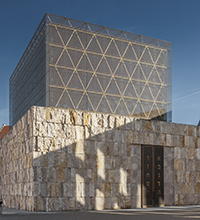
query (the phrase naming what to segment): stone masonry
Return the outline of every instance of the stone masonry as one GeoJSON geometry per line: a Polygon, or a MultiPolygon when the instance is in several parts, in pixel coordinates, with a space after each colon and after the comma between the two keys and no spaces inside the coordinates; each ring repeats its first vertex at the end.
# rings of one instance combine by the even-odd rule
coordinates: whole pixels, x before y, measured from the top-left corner
{"type": "Polygon", "coordinates": [[[165,205],[177,205],[200,204],[200,129],[196,126],[178,124],[160,121],[151,121],[122,116],[79,111],[56,108],[38,107],[34,106],[20,119],[0,141],[1,170],[1,193],[7,207],[33,211],[89,210],[93,209],[97,210],[141,207],[141,145],[149,145],[164,146],[164,193],[165,205]]]}

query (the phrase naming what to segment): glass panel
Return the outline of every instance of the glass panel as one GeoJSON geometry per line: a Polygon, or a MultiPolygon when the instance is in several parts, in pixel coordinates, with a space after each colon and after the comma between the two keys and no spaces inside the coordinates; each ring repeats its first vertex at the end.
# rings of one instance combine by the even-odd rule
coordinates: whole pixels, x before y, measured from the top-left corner
{"type": "Polygon", "coordinates": [[[93,70],[91,66],[89,61],[88,60],[87,56],[84,54],[80,62],[81,63],[79,63],[77,68],[79,69],[92,71],[93,70]]]}
{"type": "Polygon", "coordinates": [[[112,39],[104,37],[98,36],[97,35],[97,39],[100,44],[101,47],[103,52],[105,52],[105,51],[107,48],[111,40],[112,39]]]}
{"type": "Polygon", "coordinates": [[[152,59],[151,58],[147,48],[146,49],[142,56],[141,61],[147,63],[153,63],[152,59]]]}
{"type": "Polygon", "coordinates": [[[132,76],[133,73],[136,67],[137,63],[136,62],[126,61],[128,60],[123,60],[125,67],[126,65],[126,70],[127,70],[130,76],[132,76]]]}
{"type": "Polygon", "coordinates": [[[50,74],[49,81],[50,85],[63,86],[65,86],[63,82],[61,80],[61,76],[60,78],[58,71],[54,68],[56,67],[50,67],[50,74]]]}
{"type": "Polygon", "coordinates": [[[105,98],[104,96],[102,100],[103,101],[101,101],[99,106],[97,110],[98,112],[102,112],[106,113],[111,112],[111,111],[105,98]]]}
{"type": "Polygon", "coordinates": [[[83,49],[79,40],[77,36],[76,32],[74,32],[73,35],[70,40],[67,46],[70,47],[79,49],[83,49]]]}
{"type": "Polygon", "coordinates": [[[78,107],[78,109],[83,110],[93,111],[93,109],[90,103],[86,94],[85,93],[78,107]]]}
{"type": "Polygon", "coordinates": [[[107,91],[106,89],[106,93],[118,95],[120,94],[118,89],[116,85],[116,81],[115,83],[114,79],[112,79],[110,84],[109,85],[107,91]]]}
{"type": "Polygon", "coordinates": [[[121,41],[117,40],[115,40],[115,43],[119,51],[121,56],[123,56],[123,55],[125,51],[128,46],[128,42],[121,41]]]}
{"type": "Polygon", "coordinates": [[[71,36],[73,32],[72,30],[65,28],[57,27],[59,33],[61,37],[63,42],[64,42],[65,45],[68,43],[69,39],[71,36]]]}
{"type": "Polygon", "coordinates": [[[100,33],[104,35],[109,36],[109,33],[108,33],[106,28],[104,26],[104,28],[100,33]]]}
{"type": "Polygon", "coordinates": [[[127,72],[123,63],[124,62],[120,62],[120,63],[117,68],[115,72],[115,75],[119,76],[128,77],[129,77],[128,73],[127,72]]]}
{"type": "Polygon", "coordinates": [[[125,34],[123,32],[117,37],[123,39],[125,40],[126,38],[125,34]]]}
{"type": "Polygon", "coordinates": [[[137,99],[132,99],[124,98],[125,103],[129,111],[130,116],[131,115],[135,107],[136,107],[137,99]]]}
{"type": "Polygon", "coordinates": [[[128,111],[127,110],[123,100],[121,98],[120,104],[119,104],[115,113],[117,114],[124,115],[129,115],[128,111]]]}
{"type": "Polygon", "coordinates": [[[160,49],[152,48],[150,46],[149,51],[153,59],[153,60],[155,64],[161,51],[160,49]]]}
{"type": "Polygon", "coordinates": [[[72,109],[74,108],[68,95],[66,91],[65,91],[61,99],[60,100],[59,104],[58,102],[58,107],[60,107],[72,109]]]}
{"type": "Polygon", "coordinates": [[[102,91],[97,80],[96,76],[94,75],[87,89],[91,91],[98,92],[102,92],[102,91]]]}
{"type": "Polygon", "coordinates": [[[157,65],[159,65],[165,67],[167,66],[167,52],[166,51],[162,51],[159,56],[157,63],[157,65]]]}
{"type": "Polygon", "coordinates": [[[56,106],[60,98],[63,93],[64,89],[50,87],[50,101],[49,99],[50,103],[50,106],[56,106]]]}
{"type": "Polygon", "coordinates": [[[89,93],[87,93],[91,102],[94,109],[95,111],[102,97],[102,94],[98,94],[87,92],[89,93]]]}
{"type": "Polygon", "coordinates": [[[152,65],[142,64],[141,62],[141,67],[145,76],[146,80],[148,80],[150,74],[153,68],[153,66],[152,65]]]}
{"type": "Polygon", "coordinates": [[[165,114],[167,111],[167,104],[163,103],[156,103],[158,109],[160,113],[160,115],[165,114]]]}
{"type": "Polygon", "coordinates": [[[151,93],[149,89],[149,85],[148,87],[147,83],[143,90],[141,96],[142,99],[153,100],[151,93]]]}
{"type": "Polygon", "coordinates": [[[107,30],[109,34],[109,35],[114,37],[119,35],[121,31],[113,29],[107,28],[107,30]]]}
{"type": "Polygon", "coordinates": [[[156,70],[155,69],[154,67],[152,72],[151,73],[151,77],[150,75],[149,81],[158,83],[162,83],[161,82],[156,70]]]}
{"type": "Polygon", "coordinates": [[[120,56],[113,41],[112,41],[108,48],[106,52],[107,55],[110,55],[118,57],[120,56]]]}
{"type": "Polygon", "coordinates": [[[157,97],[157,101],[166,102],[167,102],[167,87],[166,86],[162,86],[159,93],[157,97]]]}
{"type": "Polygon", "coordinates": [[[72,77],[68,85],[69,88],[83,89],[83,88],[80,81],[78,76],[76,72],[75,72],[72,77]]]}
{"type": "Polygon", "coordinates": [[[75,67],[76,67],[80,59],[83,54],[82,52],[69,49],[68,50],[69,54],[75,67]]]}
{"type": "Polygon", "coordinates": [[[94,54],[87,53],[87,54],[92,65],[94,70],[95,71],[100,62],[100,61],[102,57],[102,56],[94,54]]]}
{"type": "Polygon", "coordinates": [[[124,96],[133,97],[131,98],[136,98],[137,96],[133,87],[132,83],[130,81],[125,91],[124,96]]]}
{"type": "Polygon", "coordinates": [[[142,111],[141,105],[138,101],[136,105],[136,106],[132,114],[134,114],[132,115],[136,117],[140,117],[144,114],[142,114],[143,110],[142,111]]]}
{"type": "Polygon", "coordinates": [[[75,28],[81,26],[83,23],[84,25],[84,22],[71,19],[68,19],[70,23],[72,26],[73,27],[75,28]]]}
{"type": "Polygon", "coordinates": [[[102,26],[95,25],[91,24],[89,24],[90,30],[93,32],[100,32],[101,29],[102,31],[102,26]]]}
{"type": "Polygon", "coordinates": [[[106,61],[104,57],[100,62],[100,63],[97,69],[97,72],[108,74],[110,75],[111,73],[108,66],[106,61]]]}
{"type": "Polygon", "coordinates": [[[89,51],[97,53],[101,53],[101,50],[96,40],[95,36],[93,36],[93,38],[88,47],[87,46],[87,51],[89,51]]]}
{"type": "Polygon", "coordinates": [[[134,72],[133,71],[132,79],[136,79],[145,80],[144,76],[141,69],[140,65],[137,65],[137,66],[134,72]]]}
{"type": "Polygon", "coordinates": [[[150,111],[153,104],[153,102],[152,102],[141,100],[141,104],[144,110],[144,112],[146,115],[146,117],[149,117],[150,111]]]}
{"type": "Polygon", "coordinates": [[[138,97],[139,97],[143,88],[145,84],[145,83],[140,81],[132,80],[132,82],[137,93],[138,97]]]}
{"type": "Polygon", "coordinates": [[[167,82],[167,75],[168,77],[167,73],[167,69],[165,68],[163,68],[156,66],[156,69],[158,74],[162,81],[162,83],[166,84],[167,82]]]}
{"type": "Polygon", "coordinates": [[[68,92],[75,107],[76,109],[78,105],[80,100],[83,95],[83,92],[79,91],[72,90],[68,89],[68,92]]]}
{"type": "Polygon", "coordinates": [[[60,68],[57,67],[57,71],[58,71],[61,77],[63,82],[64,82],[64,85],[68,85],[66,84],[70,81],[69,80],[73,73],[73,70],[68,69],[60,68]]]}
{"type": "Polygon", "coordinates": [[[128,83],[128,79],[121,79],[116,77],[115,80],[121,92],[122,95],[128,83]]]}
{"type": "Polygon", "coordinates": [[[132,44],[132,48],[133,48],[137,56],[138,61],[139,60],[142,54],[145,49],[145,46],[134,44],[132,44]]]}
{"type": "Polygon", "coordinates": [[[81,30],[90,31],[88,24],[85,24],[81,29],[81,30]]]}
{"type": "Polygon", "coordinates": [[[50,43],[52,44],[59,45],[63,45],[63,44],[60,38],[56,29],[54,28],[56,27],[50,26],[50,30],[49,28],[50,34],[50,43]]]}
{"type": "Polygon", "coordinates": [[[127,59],[133,60],[137,60],[137,59],[134,52],[132,47],[130,43],[128,47],[128,48],[125,53],[123,57],[127,59]]]}
{"type": "Polygon", "coordinates": [[[88,34],[81,32],[78,31],[77,34],[78,35],[81,42],[84,48],[85,49],[90,41],[93,35],[92,34],[88,34]]]}
{"type": "Polygon", "coordinates": [[[49,58],[50,64],[55,64],[60,56],[63,50],[64,49],[53,46],[49,46],[50,51],[49,56],[50,54],[50,60],[49,58]]]}
{"type": "Polygon", "coordinates": [[[161,86],[156,84],[149,83],[150,89],[153,95],[153,96],[155,100],[158,93],[161,86]]]}
{"type": "Polygon", "coordinates": [[[109,65],[113,75],[113,73],[114,73],[116,68],[118,65],[120,60],[118,59],[112,58],[110,57],[106,57],[106,61],[107,60],[109,65]]]}
{"type": "Polygon", "coordinates": [[[109,82],[110,82],[111,77],[103,75],[97,74],[96,73],[98,80],[99,78],[99,81],[103,90],[105,91],[107,87],[109,82]]]}
{"type": "Polygon", "coordinates": [[[57,63],[57,65],[61,66],[65,67],[63,66],[68,67],[73,67],[73,65],[66,51],[64,49],[64,51],[59,59],[57,63]]]}
{"type": "Polygon", "coordinates": [[[120,97],[114,96],[106,95],[106,97],[110,106],[112,110],[112,113],[114,113],[118,103],[119,103],[120,97]]]}
{"type": "Polygon", "coordinates": [[[77,109],[84,110],[86,110],[88,105],[87,106],[88,102],[87,104],[87,97],[85,93],[81,98],[81,99],[77,107],[77,109]]]}

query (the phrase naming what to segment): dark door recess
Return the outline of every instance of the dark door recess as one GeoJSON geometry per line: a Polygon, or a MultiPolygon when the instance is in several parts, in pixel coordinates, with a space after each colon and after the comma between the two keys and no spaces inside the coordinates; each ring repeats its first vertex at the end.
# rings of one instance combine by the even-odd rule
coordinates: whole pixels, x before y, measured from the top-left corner
{"type": "Polygon", "coordinates": [[[159,146],[151,146],[143,145],[142,148],[142,159],[141,163],[142,169],[142,207],[163,206],[164,206],[164,189],[163,184],[164,186],[163,171],[163,151],[164,151],[163,147],[159,146]]]}

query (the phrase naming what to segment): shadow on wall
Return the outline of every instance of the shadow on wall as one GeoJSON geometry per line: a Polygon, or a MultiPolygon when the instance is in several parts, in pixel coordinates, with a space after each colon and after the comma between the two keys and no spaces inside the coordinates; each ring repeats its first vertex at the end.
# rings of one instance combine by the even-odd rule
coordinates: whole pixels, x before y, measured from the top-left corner
{"type": "MultiPolygon", "coordinates": [[[[166,134],[161,134],[161,127],[165,128],[164,122],[141,120],[129,117],[117,116],[112,116],[108,114],[103,114],[89,113],[56,108],[32,107],[12,128],[6,136],[0,142],[2,146],[2,190],[5,201],[7,207],[35,211],[87,210],[94,209],[98,210],[107,209],[130,208],[141,207],[141,144],[156,145],[161,145],[166,146],[166,134]]],[[[166,161],[164,169],[166,176],[165,188],[168,194],[166,205],[172,205],[173,201],[173,175],[173,155],[170,148],[165,148],[165,155],[166,161]]]]}
{"type": "Polygon", "coordinates": [[[59,123],[59,115],[56,109],[46,110],[47,122],[43,122],[35,121],[35,146],[33,166],[34,172],[34,202],[35,210],[40,211],[50,211],[95,209],[97,210],[141,207],[141,149],[140,145],[133,145],[130,137],[133,138],[133,132],[135,124],[134,121],[121,126],[129,118],[121,117],[114,117],[107,115],[69,111],[70,115],[66,115],[62,118],[63,123],[59,123]]]}

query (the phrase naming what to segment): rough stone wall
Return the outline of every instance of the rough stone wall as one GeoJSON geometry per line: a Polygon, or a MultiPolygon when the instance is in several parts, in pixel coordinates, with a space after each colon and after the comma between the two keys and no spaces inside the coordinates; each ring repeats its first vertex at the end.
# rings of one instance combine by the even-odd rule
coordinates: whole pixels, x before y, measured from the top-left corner
{"type": "Polygon", "coordinates": [[[140,170],[141,164],[141,150],[140,146],[131,144],[131,136],[133,124],[130,123],[133,118],[119,117],[114,117],[106,114],[86,113],[75,111],[64,110],[55,108],[45,108],[37,107],[34,122],[34,134],[36,141],[33,164],[35,176],[34,178],[35,184],[35,196],[37,196],[36,210],[48,211],[59,210],[102,209],[130,208],[140,206],[141,192],[140,188],[141,182],[141,174],[140,170]],[[127,126],[123,124],[127,121],[127,126]]]}
{"type": "Polygon", "coordinates": [[[0,142],[1,147],[2,175],[2,193],[8,207],[39,211],[50,211],[95,209],[99,210],[104,209],[130,208],[141,207],[141,144],[164,146],[164,196],[166,205],[176,205],[199,204],[200,156],[200,134],[199,127],[158,121],[150,121],[120,116],[116,116],[55,108],[32,107],[0,142]]]}
{"type": "Polygon", "coordinates": [[[174,153],[175,175],[175,205],[199,204],[200,204],[200,131],[199,126],[184,125],[180,125],[177,127],[179,135],[175,135],[174,138],[175,151],[174,153]]]}
{"type": "Polygon", "coordinates": [[[34,211],[34,202],[33,191],[34,187],[33,176],[33,169],[32,164],[33,154],[32,141],[33,143],[32,128],[32,110],[29,110],[10,130],[3,138],[0,142],[0,149],[1,168],[0,172],[1,180],[1,196],[4,201],[4,205],[7,207],[25,210],[34,211]]]}

